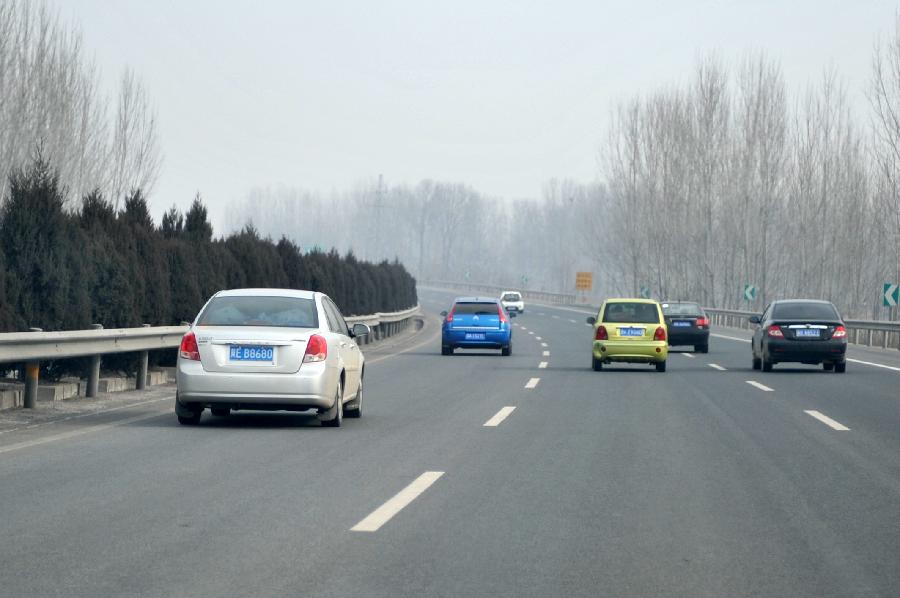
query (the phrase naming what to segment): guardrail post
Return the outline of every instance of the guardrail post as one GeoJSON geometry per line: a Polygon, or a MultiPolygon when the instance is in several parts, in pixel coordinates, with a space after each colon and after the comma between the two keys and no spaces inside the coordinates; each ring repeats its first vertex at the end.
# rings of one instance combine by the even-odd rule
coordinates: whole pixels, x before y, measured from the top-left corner
{"type": "MultiPolygon", "coordinates": [[[[89,398],[95,397],[98,393],[101,359],[101,355],[95,355],[90,358],[91,359],[88,371],[87,382],[87,386],[85,396],[89,398]]],[[[90,329],[99,330],[103,329],[102,324],[92,324],[90,329]]]]}
{"type": "MultiPolygon", "coordinates": [[[[136,379],[136,390],[144,390],[146,386],[148,371],[148,361],[149,351],[140,351],[138,358],[138,365],[136,379]]],[[[146,324],[141,325],[146,328],[150,328],[150,324],[146,324]]]]}
{"type": "MultiPolygon", "coordinates": [[[[36,405],[39,382],[39,362],[29,362],[25,364],[24,375],[25,389],[23,399],[23,408],[33,409],[36,405]]],[[[37,328],[31,327],[28,332],[43,332],[42,328],[37,328]]]]}

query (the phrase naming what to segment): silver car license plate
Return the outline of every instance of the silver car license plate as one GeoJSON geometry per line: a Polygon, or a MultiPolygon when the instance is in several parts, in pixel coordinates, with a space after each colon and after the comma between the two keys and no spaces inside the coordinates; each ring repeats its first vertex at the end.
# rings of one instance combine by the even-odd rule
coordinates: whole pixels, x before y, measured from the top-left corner
{"type": "Polygon", "coordinates": [[[270,347],[243,345],[232,345],[229,349],[229,360],[234,361],[267,362],[271,363],[274,359],[274,348],[270,347]]]}

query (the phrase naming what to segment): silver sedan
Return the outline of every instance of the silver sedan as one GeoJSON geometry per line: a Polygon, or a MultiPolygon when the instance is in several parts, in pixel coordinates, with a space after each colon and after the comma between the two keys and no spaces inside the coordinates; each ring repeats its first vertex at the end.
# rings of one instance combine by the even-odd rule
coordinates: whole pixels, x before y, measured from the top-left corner
{"type": "Polygon", "coordinates": [[[319,292],[282,289],[238,289],[218,292],[206,303],[182,340],[176,368],[177,389],[175,410],[180,424],[197,425],[206,407],[217,417],[239,409],[301,411],[316,410],[323,426],[341,426],[343,417],[360,417],[363,398],[364,357],[354,339],[369,334],[369,327],[361,323],[349,328],[340,311],[329,297],[319,292]]]}

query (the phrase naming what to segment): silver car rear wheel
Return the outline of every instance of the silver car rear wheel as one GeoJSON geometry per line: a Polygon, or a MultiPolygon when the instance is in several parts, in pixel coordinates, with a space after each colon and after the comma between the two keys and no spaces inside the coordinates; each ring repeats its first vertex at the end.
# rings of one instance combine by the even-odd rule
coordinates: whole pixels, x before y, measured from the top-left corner
{"type": "Polygon", "coordinates": [[[363,381],[361,378],[359,385],[356,398],[348,404],[344,411],[344,415],[349,418],[361,418],[361,413],[363,398],[363,381]]]}
{"type": "Polygon", "coordinates": [[[343,416],[343,391],[342,384],[338,382],[334,407],[330,409],[321,421],[322,426],[327,427],[341,427],[343,416]]]}

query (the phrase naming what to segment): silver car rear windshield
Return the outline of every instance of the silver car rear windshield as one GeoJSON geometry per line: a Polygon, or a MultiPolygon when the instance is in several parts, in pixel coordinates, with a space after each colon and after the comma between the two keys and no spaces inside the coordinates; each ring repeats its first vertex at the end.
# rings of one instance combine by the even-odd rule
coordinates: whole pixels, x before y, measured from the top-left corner
{"type": "Polygon", "coordinates": [[[773,307],[772,318],[779,319],[807,319],[814,320],[821,319],[830,320],[839,319],[839,315],[834,307],[830,303],[790,302],[788,303],[778,303],[773,307]]]}
{"type": "Polygon", "coordinates": [[[268,296],[223,296],[213,298],[199,316],[197,324],[201,326],[259,326],[305,328],[318,328],[318,318],[314,299],[268,296]]]}
{"type": "Polygon", "coordinates": [[[658,310],[655,304],[647,303],[617,302],[607,304],[603,316],[603,322],[620,323],[647,323],[645,324],[659,323],[659,317],[658,310]]]}

